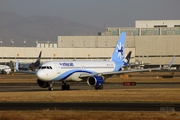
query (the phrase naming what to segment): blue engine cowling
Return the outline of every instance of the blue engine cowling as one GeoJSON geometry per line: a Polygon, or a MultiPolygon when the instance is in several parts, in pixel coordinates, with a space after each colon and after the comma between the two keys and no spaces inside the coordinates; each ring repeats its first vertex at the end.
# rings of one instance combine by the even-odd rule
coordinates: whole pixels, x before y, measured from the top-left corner
{"type": "Polygon", "coordinates": [[[96,87],[102,85],[104,83],[104,79],[100,76],[96,76],[92,77],[89,77],[87,80],[87,84],[90,86],[96,87]]]}

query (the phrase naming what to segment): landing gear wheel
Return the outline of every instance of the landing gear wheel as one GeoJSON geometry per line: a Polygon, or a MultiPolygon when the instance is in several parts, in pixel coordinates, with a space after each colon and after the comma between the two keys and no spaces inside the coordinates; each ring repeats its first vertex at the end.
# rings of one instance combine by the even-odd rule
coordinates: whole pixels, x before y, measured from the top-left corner
{"type": "Polygon", "coordinates": [[[95,87],[95,90],[98,90],[98,87],[95,87]]]}
{"type": "Polygon", "coordinates": [[[53,91],[54,90],[52,84],[53,83],[49,84],[49,88],[48,89],[49,91],[53,91]]]}
{"type": "Polygon", "coordinates": [[[103,85],[100,85],[99,88],[101,91],[103,89],[103,85]]]}
{"type": "Polygon", "coordinates": [[[70,90],[70,86],[68,85],[62,85],[62,90],[70,90]]]}
{"type": "Polygon", "coordinates": [[[68,85],[66,85],[66,90],[70,90],[70,86],[68,85]]]}
{"type": "Polygon", "coordinates": [[[49,86],[48,90],[51,91],[53,91],[54,90],[52,86],[51,89],[49,86]]]}
{"type": "Polygon", "coordinates": [[[99,85],[101,86],[97,86],[96,85],[95,90],[102,90],[103,89],[103,85],[99,85]]]}
{"type": "Polygon", "coordinates": [[[62,90],[65,90],[65,85],[62,85],[62,90]]]}

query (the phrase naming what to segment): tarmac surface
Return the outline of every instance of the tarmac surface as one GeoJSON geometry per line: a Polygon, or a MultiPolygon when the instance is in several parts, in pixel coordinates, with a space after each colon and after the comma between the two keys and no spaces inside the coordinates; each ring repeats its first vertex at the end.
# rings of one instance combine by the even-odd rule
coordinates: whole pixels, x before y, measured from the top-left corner
{"type": "MultiPolygon", "coordinates": [[[[101,110],[108,111],[180,111],[180,103],[171,103],[151,102],[62,102],[64,103],[58,102],[0,102],[0,110],[90,110],[103,111],[101,110]]],[[[141,88],[145,89],[154,88],[177,88],[180,86],[180,82],[175,82],[177,83],[137,83],[136,86],[123,86],[123,83],[108,83],[104,84],[104,89],[108,90],[109,89],[137,89],[141,88]]],[[[8,95],[8,92],[14,92],[15,95],[18,92],[26,92],[49,91],[46,89],[40,88],[37,84],[33,83],[15,83],[17,84],[9,83],[1,83],[0,86],[0,92],[6,92],[8,95]]],[[[90,89],[94,90],[94,88],[89,86],[85,83],[70,83],[71,87],[71,90],[85,90],[90,89]]],[[[54,85],[54,90],[57,91],[61,91],[61,85],[62,84],[58,83],[54,85]]]]}
{"type": "Polygon", "coordinates": [[[130,102],[132,103],[124,102],[114,102],[116,103],[110,102],[105,103],[101,102],[70,102],[62,103],[42,102],[25,102],[21,103],[17,102],[16,103],[10,102],[3,102],[1,103],[0,104],[0,110],[88,110],[113,111],[180,111],[180,103],[169,103],[145,102],[130,102]]]}
{"type": "MultiPolygon", "coordinates": [[[[136,85],[134,86],[124,86],[123,82],[118,82],[120,83],[104,83],[103,86],[104,86],[103,88],[104,90],[113,89],[142,89],[159,88],[179,88],[180,86],[180,82],[145,82],[147,83],[141,82],[136,82],[136,85]]],[[[37,85],[39,84],[33,83],[0,83],[0,92],[23,92],[28,91],[26,92],[35,91],[47,91],[47,88],[42,88],[37,85]]],[[[71,87],[70,90],[94,90],[94,87],[88,86],[87,83],[69,83],[70,87],[71,87]]],[[[53,85],[54,91],[61,91],[61,83],[56,83],[54,84],[53,85]]]]}
{"type": "MultiPolygon", "coordinates": [[[[180,111],[180,103],[168,103],[148,102],[97,102],[62,102],[64,103],[56,102],[42,102],[38,101],[40,102],[0,102],[0,110],[95,110],[126,111],[180,111]]],[[[142,82],[136,82],[136,84],[130,86],[126,84],[123,83],[125,82],[108,82],[103,84],[104,86],[103,90],[116,89],[140,89],[161,88],[179,88],[180,86],[180,82],[175,82],[170,80],[169,82],[159,82],[161,81],[153,82],[147,82],[140,81],[142,82]]],[[[44,91],[48,91],[47,88],[40,88],[37,83],[19,82],[20,83],[13,82],[9,82],[7,83],[0,83],[0,92],[4,92],[8,94],[8,92],[14,92],[15,95],[16,93],[17,92],[29,92],[44,91]]],[[[94,90],[94,87],[88,86],[87,83],[79,83],[69,82],[70,87],[70,91],[85,90],[94,90]]],[[[54,84],[53,83],[54,91],[62,91],[61,88],[62,83],[58,82],[54,84]]],[[[10,79],[10,77],[6,76],[0,76],[0,80],[3,79],[3,80],[7,78],[10,79]]],[[[11,76],[11,80],[12,79],[16,77],[24,77],[20,75],[21,76],[11,76]]]]}

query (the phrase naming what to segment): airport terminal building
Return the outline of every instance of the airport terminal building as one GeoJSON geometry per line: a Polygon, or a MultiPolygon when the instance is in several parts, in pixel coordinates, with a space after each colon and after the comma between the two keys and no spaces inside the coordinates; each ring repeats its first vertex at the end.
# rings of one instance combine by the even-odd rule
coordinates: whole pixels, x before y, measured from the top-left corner
{"type": "Polygon", "coordinates": [[[90,60],[88,59],[95,60],[108,60],[111,56],[115,47],[120,34],[123,31],[125,31],[127,35],[126,38],[125,50],[125,54],[130,51],[132,51],[131,62],[140,62],[149,63],[152,65],[165,65],[169,64],[173,56],[176,55],[174,62],[175,65],[180,65],[180,20],[141,20],[135,21],[135,27],[119,28],[108,28],[103,32],[97,33],[97,36],[57,36],[57,43],[39,42],[36,43],[36,47],[0,47],[1,51],[0,56],[2,62],[16,61],[17,58],[21,58],[21,62],[34,62],[38,55],[41,50],[42,52],[42,62],[53,59],[59,59],[76,60],[83,59],[90,60]]]}

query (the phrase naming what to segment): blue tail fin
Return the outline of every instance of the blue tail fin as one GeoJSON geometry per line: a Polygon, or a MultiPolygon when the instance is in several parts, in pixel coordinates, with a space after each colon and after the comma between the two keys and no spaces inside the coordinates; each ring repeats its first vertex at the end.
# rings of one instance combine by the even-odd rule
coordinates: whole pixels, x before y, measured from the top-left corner
{"type": "Polygon", "coordinates": [[[124,63],[123,59],[124,61],[124,48],[126,33],[124,32],[122,32],[119,39],[113,54],[111,58],[111,59],[115,64],[114,72],[115,71],[120,71],[122,66],[124,63]]]}
{"type": "Polygon", "coordinates": [[[174,55],[169,65],[170,69],[174,61],[175,55],[174,55]]]}
{"type": "Polygon", "coordinates": [[[113,54],[111,58],[112,61],[117,62],[123,62],[124,56],[124,47],[125,45],[124,46],[125,42],[126,33],[124,32],[122,32],[119,39],[113,54]]]}

